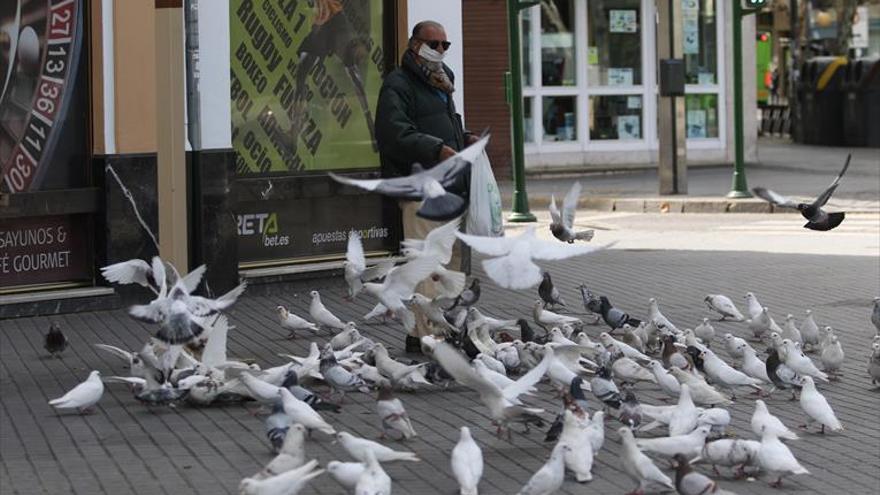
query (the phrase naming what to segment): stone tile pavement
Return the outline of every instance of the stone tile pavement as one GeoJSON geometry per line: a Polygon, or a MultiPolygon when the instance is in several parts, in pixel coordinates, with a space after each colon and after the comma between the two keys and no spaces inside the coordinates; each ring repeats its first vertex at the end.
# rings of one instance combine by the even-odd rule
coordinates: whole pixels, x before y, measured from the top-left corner
{"type": "MultiPolygon", "coordinates": [[[[261,418],[254,418],[244,406],[148,408],[136,402],[125,387],[110,384],[95,415],[57,414],[45,401],[58,396],[96,369],[106,376],[126,372],[119,360],[93,348],[92,343],[102,342],[136,350],[145,340],[149,328],[128,318],[122,310],[53,316],[73,342],[61,360],[46,357],[41,345],[50,317],[0,320],[0,494],[236,493],[239,480],[258,471],[271,458],[261,418]]],[[[546,265],[573,311],[581,311],[576,285],[583,283],[635,315],[645,314],[648,297],[658,296],[662,311],[680,326],[692,326],[710,313],[701,303],[706,292],[722,292],[740,302],[743,293],[752,289],[778,321],[791,311],[800,320],[811,306],[820,325],[830,324],[837,330],[847,355],[842,381],[819,385],[847,429],[824,436],[809,432],[788,446],[812,474],[787,479],[782,492],[804,494],[880,494],[880,391],[872,388],[866,372],[870,338],[875,334],[869,320],[870,300],[880,292],[880,263],[876,257],[791,255],[736,252],[612,250],[590,257],[546,265]]],[[[514,494],[548,456],[551,446],[543,442],[543,433],[514,434],[512,442],[495,438],[484,409],[472,391],[455,387],[445,390],[400,395],[421,437],[393,447],[417,451],[423,462],[386,464],[395,493],[450,495],[456,490],[448,462],[460,425],[470,424],[487,462],[480,493],[514,494]]],[[[268,365],[283,364],[278,352],[306,353],[307,337],[289,341],[275,322],[273,308],[278,304],[290,304],[299,312],[307,312],[308,290],[320,287],[326,305],[348,320],[367,313],[372,304],[364,297],[353,303],[344,302],[338,277],[284,286],[253,286],[231,312],[230,355],[268,365]]],[[[635,486],[619,468],[618,421],[607,422],[605,446],[595,457],[593,481],[582,486],[568,479],[560,493],[626,493],[635,486]]],[[[349,394],[343,414],[326,416],[338,428],[371,438],[379,433],[372,396],[349,394]]],[[[530,318],[530,306],[536,293],[512,293],[485,283],[480,308],[491,315],[530,318]]],[[[306,450],[323,464],[332,459],[351,460],[330,438],[317,432],[306,450]]],[[[791,427],[804,420],[798,404],[779,394],[768,401],[770,410],[791,427]]],[[[402,331],[395,325],[362,325],[364,334],[402,351],[402,331]]],[[[748,423],[753,407],[752,401],[744,398],[731,407],[734,434],[752,439],[748,423]]],[[[735,481],[725,477],[721,485],[741,494],[779,493],[762,480],[735,481]]],[[[346,491],[327,475],[320,476],[303,493],[336,494],[346,491]]],[[[657,388],[639,384],[635,390],[642,402],[660,404],[657,388]]],[[[534,404],[555,412],[559,407],[545,384],[534,404]]],[[[717,323],[716,331],[747,335],[743,324],[717,323]]],[[[592,337],[604,329],[587,326],[592,337]]],[[[475,275],[483,276],[475,263],[475,275]]]]}

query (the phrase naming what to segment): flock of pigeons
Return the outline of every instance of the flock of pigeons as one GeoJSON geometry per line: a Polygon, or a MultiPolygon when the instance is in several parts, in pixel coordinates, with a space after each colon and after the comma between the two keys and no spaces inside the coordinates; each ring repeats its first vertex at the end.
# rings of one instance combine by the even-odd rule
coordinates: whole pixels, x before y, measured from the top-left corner
{"type": "MultiPolygon", "coordinates": [[[[771,413],[763,399],[779,390],[790,391],[801,407],[806,428],[813,424],[823,433],[844,428],[816,384],[836,379],[845,354],[832,328],[819,329],[810,310],[799,326],[790,314],[781,328],[753,293],[746,294],[746,315],[726,295],[708,294],[704,303],[724,319],[739,322],[751,333],[751,343],[730,333],[718,336],[707,317],[692,329],[678,329],[651,298],[646,318],[636,318],[583,286],[579,288],[590,323],[556,308],[567,307],[551,278],[534,260],[556,260],[593,253],[603,248],[574,242],[591,240],[592,234],[572,230],[579,188],[575,183],[559,211],[553,200],[553,235],[561,242],[538,239],[533,228],[516,237],[489,238],[460,233],[458,219],[434,229],[424,240],[405,240],[401,248],[406,261],[397,265],[387,260],[368,267],[358,233],[350,232],[344,271],[348,298],[372,297],[377,305],[364,319],[393,318],[409,331],[423,315],[434,334],[422,337],[423,363],[396,361],[384,346],[361,334],[356,322],[344,322],[323,304],[319,292],[312,290],[308,316],[298,316],[281,305],[276,308],[280,325],[290,336],[331,334],[322,345],[313,340],[307,356],[285,354],[286,364],[265,368],[227,356],[228,310],[245,289],[244,284],[215,299],[194,295],[206,270],[204,265],[183,276],[161,259],[127,261],[102,268],[102,275],[112,283],[141,285],[156,294],[150,303],[129,308],[131,317],[156,326],[155,335],[138,351],[101,344],[95,346],[126,361],[130,375],[102,377],[98,370],[50,406],[90,412],[100,400],[107,382],[129,385],[135,399],[151,407],[187,402],[195,406],[256,401],[264,410],[267,439],[276,456],[261,470],[240,482],[242,494],[274,495],[299,493],[311,479],[325,472],[359,495],[391,493],[391,479],[381,465],[391,462],[419,462],[417,455],[339,430],[323,416],[339,411],[346,394],[377,391],[376,410],[383,437],[404,441],[418,436],[402,402],[393,392],[430,391],[456,384],[476,392],[499,436],[511,437],[514,424],[527,431],[549,425],[545,440],[556,443],[547,461],[518,493],[532,495],[555,493],[569,471],[579,483],[591,481],[593,459],[603,448],[607,421],[617,419],[622,447],[619,464],[638,486],[633,493],[676,490],[683,495],[726,493],[709,477],[691,467],[695,462],[734,468],[736,476],[745,476],[747,467],[766,473],[775,487],[784,476],[807,473],[783,441],[796,441],[799,436],[771,413]],[[467,286],[465,274],[444,268],[457,238],[485,255],[483,266],[488,277],[500,287],[519,290],[539,287],[531,323],[525,319],[501,320],[482,313],[476,306],[481,296],[478,278],[467,286]],[[756,440],[727,436],[732,414],[724,407],[745,394],[758,396],[750,425],[756,440]],[[332,436],[355,462],[332,461],[321,468],[316,460],[308,460],[305,447],[315,431],[332,436]],[[562,397],[557,417],[527,404],[545,381],[562,397]],[[674,405],[640,403],[633,389],[636,383],[662,391],[674,405]],[[438,289],[434,299],[414,293],[417,285],[430,278],[438,289]],[[714,350],[722,346],[740,361],[736,366],[724,361],[714,350]],[[664,458],[676,466],[673,480],[655,462],[664,458]],[[323,396],[308,387],[325,384],[330,393],[323,396]],[[588,332],[588,325],[607,325],[606,332],[588,332]],[[766,343],[766,361],[755,347],[754,342],[766,343]],[[643,436],[659,429],[666,436],[643,436]],[[821,370],[806,353],[817,356],[821,370]]],[[[483,470],[482,450],[467,426],[461,426],[460,438],[451,455],[451,466],[462,494],[476,494],[483,470]]],[[[877,329],[868,370],[874,384],[880,381],[880,298],[875,298],[871,320],[877,329]]],[[[59,327],[52,325],[44,345],[51,354],[61,354],[68,344],[59,327]]],[[[434,203],[431,211],[444,211],[446,206],[434,203]]]]}

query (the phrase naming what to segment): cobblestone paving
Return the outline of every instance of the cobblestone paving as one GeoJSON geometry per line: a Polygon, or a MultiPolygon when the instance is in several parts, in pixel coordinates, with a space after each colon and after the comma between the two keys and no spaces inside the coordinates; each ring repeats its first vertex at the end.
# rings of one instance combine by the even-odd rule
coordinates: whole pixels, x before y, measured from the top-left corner
{"type": "MultiPolygon", "coordinates": [[[[119,360],[92,347],[97,341],[137,350],[146,338],[148,328],[128,318],[123,311],[54,316],[73,343],[62,359],[46,358],[41,341],[51,318],[41,317],[0,321],[0,493],[235,494],[240,478],[253,474],[271,459],[262,419],[252,416],[244,406],[148,408],[136,402],[123,385],[109,385],[95,415],[57,414],[45,401],[60,395],[97,368],[104,376],[127,373],[119,360]]],[[[830,324],[837,330],[847,355],[842,381],[819,385],[847,429],[829,434],[806,433],[789,447],[812,474],[786,479],[782,492],[809,494],[880,494],[880,391],[872,388],[866,370],[873,330],[869,320],[871,299],[880,292],[880,264],[876,257],[777,255],[743,252],[616,251],[547,266],[574,312],[582,310],[575,287],[582,282],[634,315],[645,314],[649,296],[658,298],[663,312],[679,326],[693,326],[710,312],[701,303],[706,292],[726,293],[739,303],[743,294],[752,289],[779,322],[790,312],[800,320],[811,306],[820,325],[830,324]]],[[[415,450],[423,461],[385,465],[397,494],[453,494],[455,488],[448,461],[461,425],[469,424],[483,449],[486,465],[480,493],[514,494],[549,455],[551,445],[543,443],[543,432],[514,433],[512,442],[495,438],[484,408],[471,391],[456,386],[446,390],[401,395],[420,437],[395,448],[415,450]]],[[[307,338],[290,341],[276,323],[273,307],[288,303],[299,313],[307,313],[307,290],[320,287],[326,305],[345,319],[354,319],[370,310],[371,301],[344,302],[338,279],[321,279],[306,284],[252,287],[231,313],[230,357],[253,359],[263,365],[283,364],[278,352],[306,353],[307,338]]],[[[636,486],[620,469],[617,420],[606,423],[606,443],[593,462],[594,481],[581,486],[568,478],[560,493],[626,493],[636,486]]],[[[358,393],[348,395],[343,414],[326,416],[336,428],[373,439],[379,432],[373,397],[358,393]]],[[[485,283],[480,308],[490,315],[531,318],[529,309],[536,293],[512,293],[485,283]]],[[[332,459],[351,460],[330,437],[317,433],[307,445],[307,453],[325,463],[332,459]]],[[[792,428],[804,420],[799,405],[780,393],[768,401],[770,410],[792,428]]],[[[398,325],[361,325],[364,334],[401,351],[402,335],[398,325]]],[[[734,434],[753,439],[748,425],[754,401],[744,398],[731,407],[734,434]]],[[[737,481],[724,477],[721,485],[740,494],[778,493],[762,479],[737,481]]],[[[335,494],[346,491],[326,474],[313,481],[304,493],[335,494]]],[[[644,383],[634,388],[642,402],[660,404],[661,392],[644,383]]],[[[546,384],[533,403],[555,413],[559,407],[546,384]]],[[[715,331],[748,335],[743,324],[717,322],[715,331]]],[[[587,326],[592,337],[604,329],[587,326]]]]}

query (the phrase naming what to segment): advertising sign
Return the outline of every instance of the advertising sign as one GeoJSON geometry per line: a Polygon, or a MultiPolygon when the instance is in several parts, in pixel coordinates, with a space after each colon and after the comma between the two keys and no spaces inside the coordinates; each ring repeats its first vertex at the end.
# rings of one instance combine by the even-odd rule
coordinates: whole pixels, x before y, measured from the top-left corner
{"type": "MultiPolygon", "coordinates": [[[[41,191],[87,187],[88,128],[88,92],[83,44],[83,5],[81,0],[61,0],[31,1],[15,0],[0,2],[0,192],[13,195],[41,191]]],[[[89,219],[87,215],[45,217],[0,218],[0,289],[10,286],[74,280],[90,278],[91,255],[87,240],[89,219]]]]}
{"type": "Polygon", "coordinates": [[[231,0],[231,66],[232,130],[233,146],[238,153],[237,170],[242,177],[277,172],[294,172],[378,168],[379,160],[373,136],[373,114],[382,80],[384,53],[382,43],[383,2],[364,0],[315,0],[310,2],[291,0],[231,0]]]}

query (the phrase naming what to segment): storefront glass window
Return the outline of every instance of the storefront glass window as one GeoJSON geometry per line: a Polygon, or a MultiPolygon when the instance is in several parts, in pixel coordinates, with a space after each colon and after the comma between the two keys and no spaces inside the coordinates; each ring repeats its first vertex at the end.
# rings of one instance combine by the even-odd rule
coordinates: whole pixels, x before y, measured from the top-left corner
{"type": "Polygon", "coordinates": [[[532,9],[526,9],[522,11],[521,20],[521,32],[522,48],[521,59],[523,75],[523,86],[528,87],[533,85],[531,69],[532,65],[531,56],[532,43],[531,28],[532,9]]]}
{"type": "Polygon", "coordinates": [[[572,86],[576,84],[575,34],[574,29],[574,0],[546,0],[541,2],[541,50],[542,84],[546,86],[572,86]]]}
{"type": "Polygon", "coordinates": [[[718,119],[718,94],[695,94],[686,96],[686,116],[687,138],[719,138],[718,119]]]}
{"type": "Polygon", "coordinates": [[[642,95],[616,95],[606,96],[590,96],[590,140],[629,140],[642,139],[643,135],[642,114],[642,95]]]}
{"type": "Polygon", "coordinates": [[[711,85],[717,84],[717,0],[682,0],[682,33],[683,53],[686,65],[686,84],[711,85]]]}
{"type": "Polygon", "coordinates": [[[576,104],[577,98],[573,96],[551,96],[543,98],[543,117],[544,141],[575,141],[577,138],[576,119],[576,104]]]}
{"type": "Polygon", "coordinates": [[[534,142],[533,115],[532,108],[532,97],[527,97],[523,99],[524,131],[524,140],[529,143],[534,142]]]}
{"type": "Polygon", "coordinates": [[[590,86],[630,86],[642,84],[641,24],[640,0],[591,0],[588,4],[589,9],[588,44],[587,49],[588,77],[590,86]]]}

